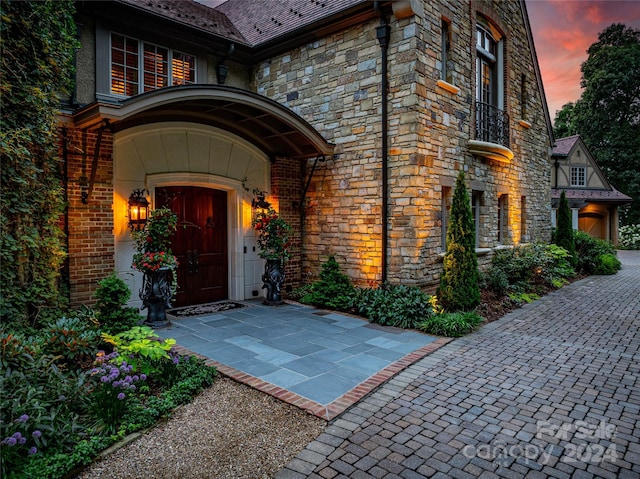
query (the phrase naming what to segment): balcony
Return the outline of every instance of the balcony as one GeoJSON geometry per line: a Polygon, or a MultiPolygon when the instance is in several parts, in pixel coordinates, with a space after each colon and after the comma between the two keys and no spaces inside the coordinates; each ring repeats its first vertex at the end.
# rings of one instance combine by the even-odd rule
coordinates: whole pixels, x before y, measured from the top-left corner
{"type": "Polygon", "coordinates": [[[482,157],[502,162],[510,162],[514,155],[510,148],[509,117],[507,113],[489,104],[476,102],[476,129],[475,140],[469,140],[469,148],[472,153],[482,157]]]}

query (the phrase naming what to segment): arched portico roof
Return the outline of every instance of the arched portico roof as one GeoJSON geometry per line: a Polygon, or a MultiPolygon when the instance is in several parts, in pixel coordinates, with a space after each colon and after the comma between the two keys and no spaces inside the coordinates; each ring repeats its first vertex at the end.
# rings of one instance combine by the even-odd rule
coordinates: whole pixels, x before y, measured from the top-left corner
{"type": "Polygon", "coordinates": [[[115,132],[145,124],[169,121],[188,121],[214,126],[235,134],[255,145],[271,157],[284,156],[296,158],[304,158],[333,154],[334,145],[329,143],[306,121],[284,106],[266,97],[241,89],[217,85],[192,85],[171,87],[153,91],[117,103],[97,102],[83,108],[73,115],[73,121],[76,126],[82,128],[96,127],[104,120],[108,120],[111,130],[115,132]]]}

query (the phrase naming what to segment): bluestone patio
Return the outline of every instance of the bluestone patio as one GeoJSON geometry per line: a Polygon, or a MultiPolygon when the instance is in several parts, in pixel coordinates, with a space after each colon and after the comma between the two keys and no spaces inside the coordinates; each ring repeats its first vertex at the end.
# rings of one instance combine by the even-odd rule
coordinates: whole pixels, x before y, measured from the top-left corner
{"type": "Polygon", "coordinates": [[[450,341],[417,332],[372,324],[362,318],[326,311],[295,303],[289,303],[279,306],[266,306],[257,300],[240,302],[244,307],[217,313],[172,319],[172,326],[157,331],[162,338],[176,338],[179,348],[203,356],[222,373],[326,419],[331,419],[359,400],[399,371],[450,341]]]}

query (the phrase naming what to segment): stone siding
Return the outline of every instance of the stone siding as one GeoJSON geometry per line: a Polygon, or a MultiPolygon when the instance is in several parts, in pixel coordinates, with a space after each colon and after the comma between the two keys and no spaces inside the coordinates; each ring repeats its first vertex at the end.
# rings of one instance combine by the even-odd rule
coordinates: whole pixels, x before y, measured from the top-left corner
{"type": "MultiPolygon", "coordinates": [[[[550,225],[549,214],[550,194],[549,137],[519,2],[474,2],[461,9],[459,2],[423,1],[424,17],[390,18],[391,38],[388,54],[389,88],[389,192],[388,279],[395,283],[434,286],[441,271],[442,236],[441,223],[442,187],[452,185],[460,169],[466,172],[469,190],[481,192],[479,247],[492,249],[497,246],[498,196],[508,194],[508,231],[502,243],[514,244],[535,239],[548,240],[550,225]],[[515,157],[507,164],[472,156],[466,143],[474,137],[475,69],[475,24],[478,11],[491,20],[505,36],[505,108],[510,115],[511,147],[515,157]],[[441,18],[449,20],[452,30],[450,80],[460,90],[456,95],[439,86],[441,18]],[[522,76],[526,79],[527,118],[520,118],[522,76]],[[525,196],[526,216],[522,221],[521,198],[525,196]],[[521,119],[531,123],[530,129],[520,125],[521,119]],[[520,232],[523,223],[527,234],[520,232]]],[[[377,20],[316,41],[255,66],[254,90],[291,108],[319,131],[327,140],[336,144],[335,156],[317,166],[305,200],[305,237],[302,264],[306,277],[315,277],[329,255],[335,255],[344,270],[357,284],[370,285],[381,281],[382,190],[381,152],[381,50],[376,37],[377,20]]],[[[489,263],[490,254],[480,257],[481,264],[489,263]]]]}

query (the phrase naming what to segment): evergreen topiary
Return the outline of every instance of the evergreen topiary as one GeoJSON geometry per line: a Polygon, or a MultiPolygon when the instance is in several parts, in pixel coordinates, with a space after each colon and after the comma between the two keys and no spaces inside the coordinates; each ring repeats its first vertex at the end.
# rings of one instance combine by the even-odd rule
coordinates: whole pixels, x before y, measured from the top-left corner
{"type": "Polygon", "coordinates": [[[571,213],[564,190],[561,194],[557,216],[557,229],[555,237],[555,244],[565,249],[571,255],[570,260],[571,264],[575,267],[576,261],[576,251],[573,228],[572,227],[572,218],[571,213]]]}
{"type": "Polygon", "coordinates": [[[444,267],[439,286],[436,293],[439,301],[444,308],[449,311],[467,311],[472,309],[480,303],[480,294],[478,265],[475,250],[475,230],[470,201],[465,184],[465,173],[461,171],[457,179],[446,238],[447,249],[444,258],[444,267]]]}
{"type": "Polygon", "coordinates": [[[345,310],[349,308],[351,304],[351,297],[353,294],[354,288],[348,276],[341,272],[340,266],[337,262],[334,256],[330,256],[327,261],[322,266],[322,270],[320,274],[320,279],[312,284],[310,291],[299,300],[303,303],[340,310],[345,310]]]}

